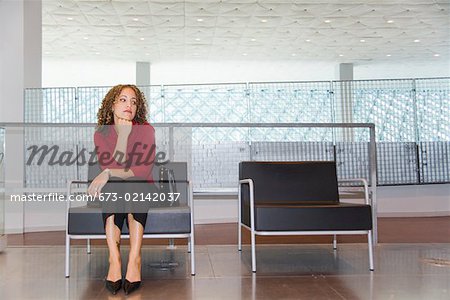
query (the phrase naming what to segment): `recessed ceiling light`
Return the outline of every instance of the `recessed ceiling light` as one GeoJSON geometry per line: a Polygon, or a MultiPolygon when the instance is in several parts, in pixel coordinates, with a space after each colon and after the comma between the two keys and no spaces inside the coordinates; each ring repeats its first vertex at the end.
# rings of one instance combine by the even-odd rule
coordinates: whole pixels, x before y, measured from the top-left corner
{"type": "Polygon", "coordinates": [[[421,41],[419,39],[415,39],[414,42],[417,43],[421,41]]]}
{"type": "Polygon", "coordinates": [[[141,37],[140,40],[143,41],[146,39],[143,37],[141,37]]]}
{"type": "Polygon", "coordinates": [[[308,42],[312,41],[309,39],[304,40],[307,42],[308,42]]]}
{"type": "Polygon", "coordinates": [[[392,20],[388,20],[387,23],[394,23],[394,21],[392,20]]]}
{"type": "Polygon", "coordinates": [[[324,21],[326,23],[330,23],[332,21],[328,19],[324,21]]]}
{"type": "Polygon", "coordinates": [[[249,54],[245,53],[242,53],[243,56],[247,56],[249,54]]]}
{"type": "Polygon", "coordinates": [[[266,23],[267,21],[267,19],[262,19],[261,21],[262,23],[266,23]]]}
{"type": "Polygon", "coordinates": [[[364,43],[366,41],[363,39],[361,39],[360,42],[364,43]]]}
{"type": "Polygon", "coordinates": [[[340,58],[341,57],[345,56],[343,54],[339,54],[340,58]]]}
{"type": "Polygon", "coordinates": [[[388,57],[389,57],[392,55],[390,54],[385,55],[388,57]]]}
{"type": "Polygon", "coordinates": [[[296,56],[296,53],[292,53],[291,56],[296,56]]]}
{"type": "Polygon", "coordinates": [[[434,54],[435,57],[439,57],[440,55],[441,54],[436,54],[438,53],[434,54]]]}
{"type": "Polygon", "coordinates": [[[100,52],[95,52],[96,55],[100,55],[100,52]]]}
{"type": "Polygon", "coordinates": [[[255,41],[257,40],[254,38],[253,37],[250,41],[254,42],[255,41]]]}
{"type": "Polygon", "coordinates": [[[136,18],[131,19],[134,21],[140,21],[138,20],[140,19],[136,18]]]}
{"type": "Polygon", "coordinates": [[[73,20],[73,18],[71,17],[67,17],[67,20],[73,20]]]}
{"type": "Polygon", "coordinates": [[[90,38],[88,37],[83,37],[84,40],[88,40],[90,38]]]}
{"type": "Polygon", "coordinates": [[[47,55],[51,53],[52,52],[47,51],[43,53],[46,54],[47,54],[47,55]]]}
{"type": "Polygon", "coordinates": [[[198,38],[195,38],[195,41],[200,41],[202,39],[198,38]]]}
{"type": "Polygon", "coordinates": [[[203,22],[205,20],[201,18],[198,18],[197,21],[199,22],[203,22]]]}
{"type": "Polygon", "coordinates": [[[146,57],[147,56],[151,55],[149,53],[145,53],[146,57]]]}

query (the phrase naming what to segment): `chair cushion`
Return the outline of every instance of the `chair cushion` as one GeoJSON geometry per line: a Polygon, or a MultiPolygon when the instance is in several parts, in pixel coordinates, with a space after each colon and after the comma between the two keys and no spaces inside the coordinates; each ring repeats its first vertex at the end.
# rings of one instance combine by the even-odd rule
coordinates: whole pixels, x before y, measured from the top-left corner
{"type": "MultiPolygon", "coordinates": [[[[255,224],[256,230],[263,231],[325,231],[368,230],[372,229],[372,217],[370,205],[361,204],[343,203],[316,205],[305,205],[305,203],[280,203],[275,203],[255,204],[255,224]]],[[[250,223],[249,214],[244,212],[249,211],[249,207],[244,204],[243,211],[243,223],[250,227],[250,223]]]]}
{"type": "MultiPolygon", "coordinates": [[[[188,206],[180,206],[178,207],[167,207],[153,208],[148,211],[148,215],[146,225],[144,230],[144,234],[159,234],[182,233],[191,233],[190,218],[190,210],[188,206]]],[[[68,222],[68,233],[72,235],[104,235],[105,233],[102,216],[102,209],[100,208],[83,206],[81,207],[73,207],[69,209],[68,222]]],[[[122,234],[128,234],[129,232],[126,223],[122,229],[122,234]]]]}

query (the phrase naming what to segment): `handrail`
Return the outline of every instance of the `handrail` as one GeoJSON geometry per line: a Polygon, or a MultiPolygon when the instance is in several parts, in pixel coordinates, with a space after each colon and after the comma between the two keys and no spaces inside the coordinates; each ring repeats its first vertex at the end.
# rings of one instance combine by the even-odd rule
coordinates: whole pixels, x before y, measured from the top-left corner
{"type": "MultiPolygon", "coordinates": [[[[152,123],[152,127],[264,127],[279,127],[283,128],[288,127],[294,127],[298,128],[305,127],[336,128],[375,128],[375,123],[152,123]]],[[[22,122],[0,122],[0,127],[89,127],[96,126],[96,123],[40,123],[32,122],[34,123],[22,122]]]]}

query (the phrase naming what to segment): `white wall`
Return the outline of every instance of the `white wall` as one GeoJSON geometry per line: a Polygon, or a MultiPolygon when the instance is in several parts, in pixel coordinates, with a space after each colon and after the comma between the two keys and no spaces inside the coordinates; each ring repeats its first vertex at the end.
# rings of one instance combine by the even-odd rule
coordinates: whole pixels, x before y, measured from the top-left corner
{"type": "Polygon", "coordinates": [[[177,62],[169,62],[153,63],[151,69],[152,84],[183,83],[229,83],[250,82],[254,81],[259,82],[290,81],[308,81],[329,80],[334,79],[335,63],[329,62],[278,61],[230,61],[220,62],[198,61],[183,61],[177,62]]]}
{"type": "MultiPolygon", "coordinates": [[[[215,62],[199,60],[158,62],[151,63],[151,84],[228,83],[242,82],[307,81],[334,80],[338,79],[337,70],[339,64],[335,62],[329,62],[319,61],[315,62],[305,61],[233,61],[215,62]]],[[[47,87],[66,86],[108,86],[120,83],[134,83],[136,79],[136,61],[113,61],[100,59],[88,61],[84,60],[53,59],[43,58],[43,86],[47,87]]],[[[412,78],[435,77],[450,77],[450,62],[439,57],[434,60],[419,62],[389,62],[354,63],[354,79],[412,78]]]]}
{"type": "Polygon", "coordinates": [[[23,98],[24,76],[24,45],[23,40],[24,22],[24,18],[23,14],[24,6],[22,1],[0,1],[0,44],[1,42],[0,52],[0,121],[5,122],[20,122],[23,118],[23,98]]]}
{"type": "Polygon", "coordinates": [[[419,78],[442,77],[450,77],[450,61],[439,58],[432,57],[429,61],[407,62],[409,61],[397,62],[381,62],[369,64],[357,64],[354,68],[354,79],[384,79],[407,78],[419,78]]]}
{"type": "MultiPolygon", "coordinates": [[[[24,28],[25,24],[24,11],[24,5],[23,1],[0,1],[0,42],[2,43],[0,47],[0,122],[23,122],[23,92],[25,79],[24,60],[24,28]]],[[[6,141],[4,167],[5,165],[5,189],[16,188],[23,186],[23,138],[21,129],[17,129],[7,128],[5,137],[6,141]]],[[[10,227],[20,227],[23,223],[23,206],[21,203],[13,204],[6,201],[4,206],[5,212],[5,230],[10,227]]]]}
{"type": "Polygon", "coordinates": [[[44,58],[42,68],[42,83],[43,87],[69,87],[92,86],[111,86],[122,83],[135,83],[136,77],[136,63],[133,61],[113,61],[100,59],[96,60],[80,60],[58,59],[49,59],[44,58]]]}
{"type": "Polygon", "coordinates": [[[430,185],[396,186],[379,187],[377,196],[378,200],[378,211],[380,216],[407,216],[450,216],[450,184],[439,184],[437,185],[430,185]]]}

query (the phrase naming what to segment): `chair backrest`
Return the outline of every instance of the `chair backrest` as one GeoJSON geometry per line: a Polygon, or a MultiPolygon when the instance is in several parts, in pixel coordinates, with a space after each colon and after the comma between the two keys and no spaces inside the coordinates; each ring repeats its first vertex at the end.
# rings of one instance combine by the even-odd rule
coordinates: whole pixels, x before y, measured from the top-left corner
{"type": "MultiPolygon", "coordinates": [[[[262,203],[291,202],[311,204],[331,204],[339,202],[338,188],[335,162],[329,161],[280,162],[263,162],[249,161],[239,163],[239,179],[253,179],[255,190],[255,203],[262,203]]],[[[242,196],[244,201],[248,200],[248,185],[242,186],[242,196]]]]}
{"type": "MultiPolygon", "coordinates": [[[[152,171],[153,178],[156,186],[159,187],[160,172],[160,168],[163,167],[173,171],[174,179],[175,180],[176,192],[180,194],[179,198],[180,205],[188,205],[188,187],[186,181],[188,180],[187,163],[185,162],[169,162],[159,166],[154,164],[152,171]]],[[[101,171],[98,163],[88,164],[88,181],[92,181],[101,171]]]]}
{"type": "Polygon", "coordinates": [[[99,165],[97,160],[95,163],[89,163],[88,166],[88,181],[92,181],[99,173],[100,175],[101,169],[99,165]]]}

